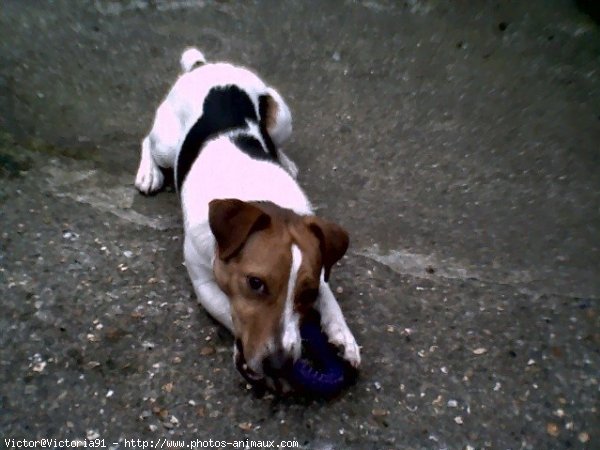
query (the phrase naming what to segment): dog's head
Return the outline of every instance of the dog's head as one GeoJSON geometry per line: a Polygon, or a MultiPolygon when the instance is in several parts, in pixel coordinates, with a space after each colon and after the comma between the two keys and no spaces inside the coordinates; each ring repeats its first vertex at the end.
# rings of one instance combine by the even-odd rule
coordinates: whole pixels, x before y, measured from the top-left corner
{"type": "Polygon", "coordinates": [[[209,207],[209,223],[217,244],[214,272],[218,285],[229,297],[234,328],[235,342],[234,354],[237,367],[247,379],[258,381],[272,370],[276,371],[300,356],[301,348],[299,324],[317,300],[321,278],[327,281],[332,267],[344,254],[348,246],[348,235],[342,228],[335,224],[314,216],[302,216],[268,202],[245,202],[233,199],[212,200],[209,207]]]}

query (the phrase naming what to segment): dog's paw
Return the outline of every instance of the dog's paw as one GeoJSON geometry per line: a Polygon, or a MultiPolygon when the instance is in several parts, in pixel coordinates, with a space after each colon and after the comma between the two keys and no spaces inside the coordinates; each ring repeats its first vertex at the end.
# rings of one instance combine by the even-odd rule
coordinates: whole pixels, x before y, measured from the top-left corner
{"type": "Polygon", "coordinates": [[[164,180],[164,175],[158,166],[151,160],[149,161],[142,161],[139,166],[135,181],[136,188],[143,194],[150,194],[157,191],[162,187],[164,180]]]}
{"type": "Polygon", "coordinates": [[[354,368],[358,368],[361,362],[360,349],[352,333],[346,324],[333,321],[331,322],[322,324],[324,331],[328,337],[330,343],[341,349],[343,358],[354,368]]]}
{"type": "Polygon", "coordinates": [[[282,342],[283,351],[288,355],[292,356],[293,360],[297,360],[301,355],[302,343],[299,330],[296,323],[294,326],[290,326],[286,328],[283,333],[282,342]]]}

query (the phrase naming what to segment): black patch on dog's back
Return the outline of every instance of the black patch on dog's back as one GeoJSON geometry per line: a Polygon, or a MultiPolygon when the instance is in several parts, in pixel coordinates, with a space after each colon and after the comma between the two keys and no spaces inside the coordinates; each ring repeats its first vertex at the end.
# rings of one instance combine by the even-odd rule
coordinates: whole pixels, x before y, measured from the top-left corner
{"type": "Polygon", "coordinates": [[[235,136],[232,140],[237,147],[252,158],[262,160],[266,160],[275,162],[277,161],[276,154],[274,155],[266,149],[264,147],[260,140],[253,136],[248,134],[242,134],[235,136]]]}
{"type": "Polygon", "coordinates": [[[247,120],[258,123],[258,119],[254,105],[247,94],[236,86],[232,85],[212,88],[204,100],[203,109],[203,114],[191,128],[185,138],[178,156],[176,174],[176,181],[177,189],[180,190],[191,167],[206,142],[217,135],[238,128],[247,128],[247,120]]]}

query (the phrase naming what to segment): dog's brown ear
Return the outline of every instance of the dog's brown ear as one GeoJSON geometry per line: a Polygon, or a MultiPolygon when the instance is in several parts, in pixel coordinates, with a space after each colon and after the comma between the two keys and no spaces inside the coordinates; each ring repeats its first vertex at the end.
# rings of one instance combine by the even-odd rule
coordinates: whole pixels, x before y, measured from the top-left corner
{"type": "Polygon", "coordinates": [[[347,232],[340,226],[332,222],[327,221],[315,216],[311,216],[306,219],[308,227],[319,239],[322,262],[324,269],[324,276],[325,282],[328,282],[332,266],[345,254],[349,244],[349,237],[347,232]]]}
{"type": "Polygon", "coordinates": [[[209,224],[212,232],[217,242],[218,250],[218,257],[224,261],[235,255],[242,247],[252,232],[257,231],[268,226],[270,222],[270,217],[255,205],[235,199],[220,199],[218,200],[212,200],[209,204],[209,224]]]}

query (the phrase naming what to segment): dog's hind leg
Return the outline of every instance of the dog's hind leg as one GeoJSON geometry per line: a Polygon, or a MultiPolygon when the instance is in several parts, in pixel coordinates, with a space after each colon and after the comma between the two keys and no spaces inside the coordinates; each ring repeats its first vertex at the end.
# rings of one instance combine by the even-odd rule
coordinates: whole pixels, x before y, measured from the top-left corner
{"type": "Polygon", "coordinates": [[[135,185],[139,191],[145,194],[149,194],[157,191],[162,187],[164,180],[164,176],[160,168],[168,169],[173,168],[182,133],[180,121],[173,111],[167,100],[158,108],[152,130],[144,139],[142,143],[140,162],[135,181],[135,185]]]}
{"type": "Polygon", "coordinates": [[[164,176],[161,171],[159,166],[155,162],[152,156],[151,144],[152,140],[150,135],[143,140],[142,145],[140,161],[135,181],[136,188],[141,192],[145,194],[149,194],[156,191],[162,187],[164,180],[164,176]]]}

